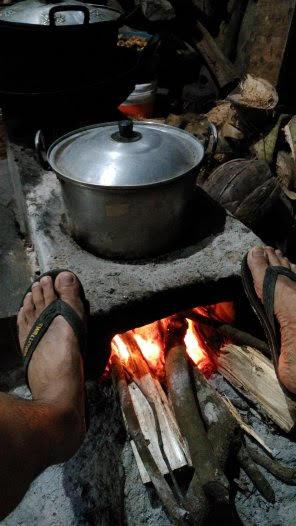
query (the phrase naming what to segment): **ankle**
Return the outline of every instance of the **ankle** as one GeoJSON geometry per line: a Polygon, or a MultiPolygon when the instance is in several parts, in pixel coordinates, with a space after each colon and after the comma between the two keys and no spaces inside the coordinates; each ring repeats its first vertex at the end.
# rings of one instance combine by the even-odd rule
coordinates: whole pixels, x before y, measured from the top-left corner
{"type": "Polygon", "coordinates": [[[51,404],[51,419],[52,419],[49,436],[49,457],[48,459],[49,465],[56,464],[69,460],[77,451],[82,443],[85,436],[86,430],[84,415],[81,415],[75,406],[62,406],[64,405],[51,404]]]}

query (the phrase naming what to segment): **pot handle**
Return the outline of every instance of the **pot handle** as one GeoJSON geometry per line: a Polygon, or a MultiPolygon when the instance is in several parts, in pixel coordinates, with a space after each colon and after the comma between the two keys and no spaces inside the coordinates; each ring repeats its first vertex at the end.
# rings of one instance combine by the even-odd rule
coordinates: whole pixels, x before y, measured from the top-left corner
{"type": "Polygon", "coordinates": [[[90,21],[90,14],[89,10],[86,6],[82,5],[76,6],[78,5],[64,5],[66,6],[60,5],[62,6],[53,6],[49,11],[49,25],[52,27],[56,27],[56,25],[55,14],[67,11],[74,11],[83,13],[84,17],[83,21],[83,25],[88,25],[90,21]]]}
{"type": "Polygon", "coordinates": [[[35,150],[37,155],[38,160],[41,166],[44,170],[49,171],[51,170],[51,167],[47,160],[45,141],[43,133],[40,129],[36,133],[34,142],[35,146],[35,150]]]}
{"type": "Polygon", "coordinates": [[[211,157],[215,154],[218,144],[218,132],[216,127],[213,123],[209,122],[209,132],[208,137],[204,144],[205,153],[207,157],[211,157]]]}

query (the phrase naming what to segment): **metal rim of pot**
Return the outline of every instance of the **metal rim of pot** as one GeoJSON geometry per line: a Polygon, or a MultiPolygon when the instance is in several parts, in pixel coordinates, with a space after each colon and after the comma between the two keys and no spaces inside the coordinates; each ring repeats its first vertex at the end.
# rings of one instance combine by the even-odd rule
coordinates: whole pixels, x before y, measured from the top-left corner
{"type": "Polygon", "coordinates": [[[13,20],[9,20],[9,18],[1,17],[1,12],[7,10],[8,12],[12,9],[14,4],[0,6],[0,25],[7,25],[7,26],[15,29],[20,28],[32,30],[37,29],[42,29],[43,31],[55,29],[61,31],[67,30],[67,28],[72,29],[84,28],[86,26],[92,26],[96,24],[115,24],[119,27],[127,22],[130,16],[133,16],[135,10],[129,14],[125,15],[117,9],[107,6],[88,3],[67,4],[60,1],[60,5],[53,5],[48,12],[48,23],[39,23],[21,22],[13,20]],[[68,24],[56,24],[56,15],[64,12],[75,12],[82,13],[84,17],[82,23],[68,24]],[[101,10],[118,15],[106,20],[97,20],[91,21],[92,8],[95,10],[101,10]]]}
{"type": "Polygon", "coordinates": [[[211,142],[210,155],[213,155],[216,149],[218,139],[216,127],[211,123],[209,123],[209,135],[207,143],[203,145],[197,138],[188,132],[166,124],[160,124],[148,120],[144,121],[124,121],[104,123],[83,127],[65,134],[52,143],[47,151],[43,134],[41,130],[36,133],[35,140],[35,148],[40,164],[46,171],[53,170],[60,180],[85,188],[96,190],[102,190],[108,192],[116,192],[120,191],[125,192],[136,190],[147,189],[174,183],[178,180],[192,175],[198,166],[200,166],[205,157],[205,153],[211,142]],[[177,133],[186,140],[199,149],[199,159],[187,170],[172,177],[155,182],[133,185],[111,185],[95,184],[83,181],[78,181],[66,175],[59,170],[56,164],[53,160],[53,154],[57,148],[61,147],[64,142],[68,139],[78,134],[105,127],[113,127],[123,125],[128,127],[132,126],[131,133],[133,133],[133,125],[144,126],[156,126],[162,130],[173,133],[177,133]]]}

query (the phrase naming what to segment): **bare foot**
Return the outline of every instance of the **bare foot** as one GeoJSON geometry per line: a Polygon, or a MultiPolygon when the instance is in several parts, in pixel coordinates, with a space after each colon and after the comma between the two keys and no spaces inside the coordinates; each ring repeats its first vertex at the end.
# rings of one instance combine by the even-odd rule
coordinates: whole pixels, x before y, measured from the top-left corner
{"type": "MultiPolygon", "coordinates": [[[[28,380],[34,401],[50,405],[53,409],[56,419],[59,441],[52,453],[54,461],[62,461],[72,456],[81,444],[85,434],[85,417],[84,382],[83,365],[77,338],[69,324],[62,316],[58,316],[52,323],[35,350],[30,361],[28,371],[28,380]]],[[[75,276],[69,272],[62,272],[57,277],[54,284],[51,277],[47,276],[32,285],[31,291],[26,296],[18,315],[18,325],[20,346],[22,350],[27,337],[34,323],[44,309],[55,299],[59,297],[72,306],[79,316],[83,319],[84,313],[84,307],[79,294],[79,285],[75,276]]]]}
{"type": "MultiPolygon", "coordinates": [[[[280,275],[276,281],[274,311],[280,326],[281,336],[281,352],[279,360],[279,377],[283,385],[292,393],[296,393],[296,283],[288,278],[280,275]]],[[[288,259],[282,255],[281,251],[268,247],[263,248],[255,247],[248,253],[248,265],[252,274],[257,295],[262,301],[262,290],[265,273],[267,266],[283,266],[291,270],[296,273],[296,265],[290,263],[288,259]]]]}

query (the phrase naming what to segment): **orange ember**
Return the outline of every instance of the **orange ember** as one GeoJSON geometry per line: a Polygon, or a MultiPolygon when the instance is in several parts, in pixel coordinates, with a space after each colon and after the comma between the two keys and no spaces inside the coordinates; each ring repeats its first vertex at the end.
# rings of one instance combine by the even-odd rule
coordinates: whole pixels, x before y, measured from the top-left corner
{"type": "MultiPolygon", "coordinates": [[[[186,318],[181,315],[173,316],[133,330],[114,337],[111,343],[112,353],[117,353],[126,369],[133,373],[137,358],[137,352],[142,354],[151,372],[160,378],[164,376],[164,370],[165,356],[169,346],[185,344],[187,353],[194,364],[208,377],[215,371],[215,354],[225,341],[218,336],[216,329],[208,323],[204,323],[205,318],[217,321],[229,323],[234,321],[234,308],[233,303],[225,302],[219,304],[196,308],[186,312],[186,318]]],[[[108,366],[106,373],[110,370],[108,366]]]]}

